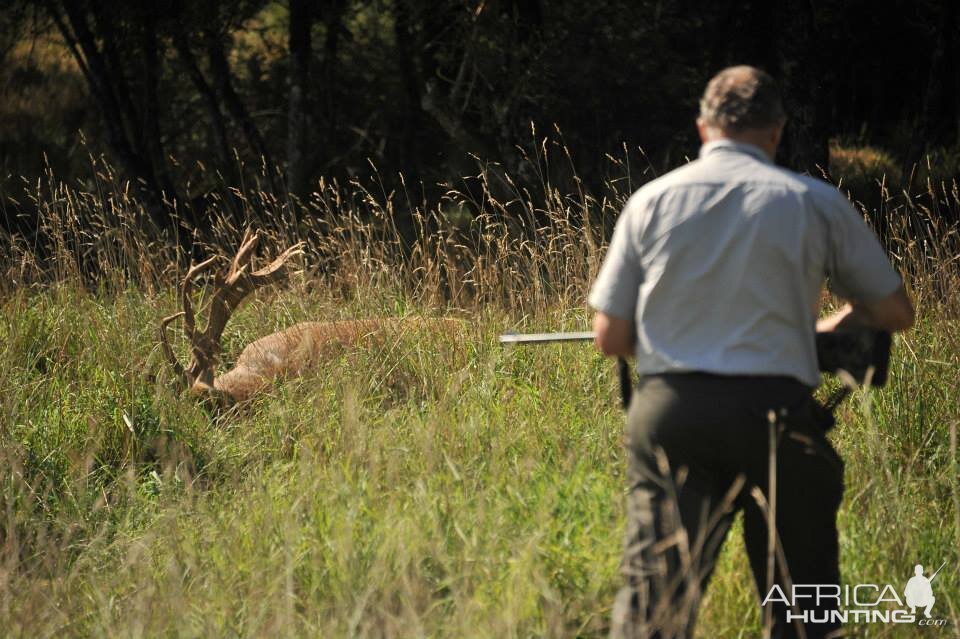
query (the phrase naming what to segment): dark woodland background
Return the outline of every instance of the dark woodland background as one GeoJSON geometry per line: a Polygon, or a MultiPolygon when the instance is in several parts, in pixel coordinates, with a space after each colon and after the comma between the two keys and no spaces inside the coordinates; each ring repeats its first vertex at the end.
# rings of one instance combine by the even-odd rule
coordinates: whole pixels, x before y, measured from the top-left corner
{"type": "Polygon", "coordinates": [[[589,2],[534,0],[293,0],[133,1],[83,0],[5,1],[0,16],[0,219],[7,230],[28,234],[35,222],[27,192],[46,174],[84,186],[103,157],[146,206],[160,229],[177,224],[203,227],[205,197],[239,197],[233,186],[254,184],[281,197],[307,198],[321,182],[377,179],[388,191],[402,182],[426,197],[490,161],[517,184],[544,179],[523,160],[547,137],[568,149],[573,160],[548,167],[558,181],[576,176],[591,189],[628,164],[641,180],[695,157],[698,146],[694,125],[698,98],[708,77],[725,66],[746,62],[767,69],[781,80],[790,119],[780,163],[819,175],[830,170],[829,148],[838,156],[867,147],[886,173],[906,181],[935,165],[948,182],[960,163],[960,23],[956,1],[787,0],[783,1],[596,0],[589,2]]]}

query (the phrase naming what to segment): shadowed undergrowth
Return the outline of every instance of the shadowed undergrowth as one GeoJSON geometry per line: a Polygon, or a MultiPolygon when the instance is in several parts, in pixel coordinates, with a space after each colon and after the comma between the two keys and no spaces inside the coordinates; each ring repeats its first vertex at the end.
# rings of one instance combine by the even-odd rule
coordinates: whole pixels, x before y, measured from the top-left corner
{"type": "MultiPolygon", "coordinates": [[[[419,314],[463,317],[472,327],[457,340],[421,328],[381,346],[348,350],[301,379],[286,381],[242,409],[214,417],[172,390],[170,374],[155,342],[158,320],[176,308],[175,283],[190,261],[142,224],[142,212],[104,172],[100,190],[80,194],[50,178],[35,193],[49,250],[42,254],[14,238],[4,238],[6,284],[0,297],[0,458],[1,468],[0,623],[8,636],[136,636],[603,637],[615,588],[623,522],[622,422],[613,368],[586,345],[501,350],[494,337],[505,329],[575,329],[588,324],[582,298],[602,255],[603,239],[625,196],[615,180],[603,196],[562,195],[546,181],[537,195],[516,189],[510,199],[494,196],[484,171],[470,189],[451,190],[442,202],[418,204],[401,225],[391,195],[326,184],[303,205],[249,192],[242,224],[211,202],[211,230],[195,250],[231,250],[247,222],[267,229],[267,254],[302,238],[309,243],[303,271],[283,290],[265,291],[237,312],[223,336],[228,360],[255,338],[300,320],[419,314]],[[452,223],[449,211],[470,210],[472,221],[452,223]]],[[[915,563],[947,565],[936,585],[936,614],[952,620],[951,629],[930,631],[952,637],[960,620],[960,513],[956,448],[958,363],[957,298],[960,241],[943,219],[960,211],[955,187],[884,200],[891,250],[919,303],[921,322],[897,344],[888,388],[845,404],[834,438],[847,463],[847,490],[840,523],[844,578],[848,583],[905,583],[915,563]]],[[[751,637],[761,632],[753,587],[735,528],[702,608],[699,637],[751,637]]],[[[862,627],[863,636],[915,636],[916,628],[862,627]]]]}

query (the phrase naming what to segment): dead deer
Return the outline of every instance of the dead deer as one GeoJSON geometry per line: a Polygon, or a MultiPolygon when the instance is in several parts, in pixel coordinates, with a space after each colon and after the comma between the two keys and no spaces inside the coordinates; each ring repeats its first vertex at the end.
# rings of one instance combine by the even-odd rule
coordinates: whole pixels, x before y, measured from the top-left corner
{"type": "Polygon", "coordinates": [[[388,334],[412,325],[435,325],[446,332],[463,326],[456,319],[390,318],[320,322],[301,322],[281,331],[258,339],[244,348],[232,369],[220,375],[215,375],[221,352],[221,337],[229,318],[245,298],[255,290],[284,280],[287,276],[288,260],[302,253],[300,244],[288,248],[266,266],[257,270],[251,270],[251,260],[259,239],[258,235],[247,232],[226,273],[216,273],[214,280],[214,289],[209,306],[209,319],[205,330],[198,330],[193,305],[193,282],[219,259],[215,256],[189,269],[180,288],[182,311],[162,319],[160,326],[160,344],[180,383],[192,395],[223,407],[246,401],[272,384],[275,379],[295,377],[336,355],[339,350],[368,339],[381,340],[388,334]],[[168,339],[167,326],[182,316],[192,355],[192,362],[185,368],[178,360],[168,339]]]}

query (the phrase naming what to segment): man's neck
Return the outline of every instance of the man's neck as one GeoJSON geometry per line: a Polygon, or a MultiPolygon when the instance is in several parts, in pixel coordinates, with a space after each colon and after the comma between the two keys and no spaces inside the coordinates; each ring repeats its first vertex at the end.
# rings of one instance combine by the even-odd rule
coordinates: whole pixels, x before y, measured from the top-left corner
{"type": "Polygon", "coordinates": [[[779,136],[775,137],[767,130],[757,130],[751,129],[733,132],[724,130],[711,129],[703,142],[706,143],[724,140],[728,140],[733,142],[749,144],[760,148],[768,157],[772,161],[774,160],[777,146],[779,141],[779,136]]]}

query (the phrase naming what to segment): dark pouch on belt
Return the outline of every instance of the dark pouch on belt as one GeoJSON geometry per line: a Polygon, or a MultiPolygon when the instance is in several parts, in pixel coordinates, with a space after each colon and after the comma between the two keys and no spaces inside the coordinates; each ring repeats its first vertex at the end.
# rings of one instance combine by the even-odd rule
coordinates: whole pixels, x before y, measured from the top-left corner
{"type": "Polygon", "coordinates": [[[787,430],[816,434],[823,434],[831,430],[835,425],[835,420],[832,412],[811,396],[807,396],[802,400],[796,403],[781,414],[780,421],[787,430]]]}

